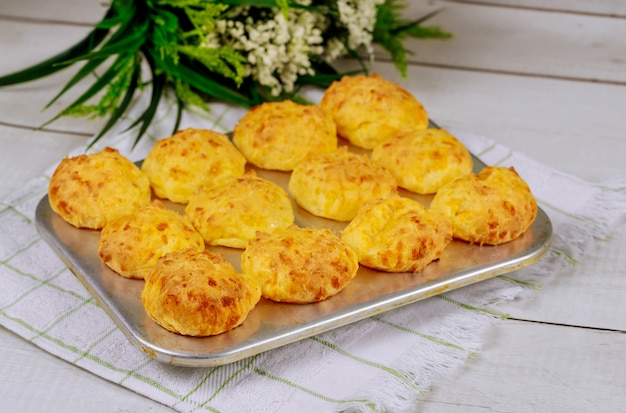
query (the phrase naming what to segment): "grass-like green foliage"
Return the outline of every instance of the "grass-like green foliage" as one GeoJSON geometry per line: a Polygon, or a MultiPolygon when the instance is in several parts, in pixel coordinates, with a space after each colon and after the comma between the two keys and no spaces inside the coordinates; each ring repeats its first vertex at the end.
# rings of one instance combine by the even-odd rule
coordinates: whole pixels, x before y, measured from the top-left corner
{"type": "MultiPolygon", "coordinates": [[[[245,107],[252,107],[265,101],[288,99],[303,101],[297,90],[277,96],[245,74],[246,57],[244,53],[229,46],[207,47],[205,40],[220,19],[234,7],[247,6],[250,16],[262,16],[263,9],[278,8],[286,18],[294,8],[320,12],[332,17],[332,22],[323,34],[324,38],[340,37],[346,29],[335,23],[339,17],[336,1],[313,1],[307,6],[283,0],[214,1],[206,0],[113,0],[105,15],[86,37],[65,51],[29,68],[0,77],[0,87],[36,80],[70,67],[77,67],[76,72],[46,107],[50,106],[69,90],[84,82],[91,82],[78,98],[50,120],[47,124],[63,116],[108,117],[107,122],[91,143],[95,143],[121,119],[129,108],[136,93],[141,93],[150,85],[150,102],[139,118],[130,128],[137,128],[135,144],[142,137],[153,119],[165,89],[169,87],[174,91],[178,105],[178,115],[174,130],[178,129],[181,112],[186,105],[198,106],[209,111],[208,101],[217,100],[245,107]],[[146,62],[150,73],[142,73],[146,62]]],[[[432,14],[416,21],[404,21],[400,16],[404,6],[396,0],[387,0],[377,6],[377,20],[372,33],[374,42],[379,44],[390,53],[393,62],[402,74],[406,76],[407,60],[403,40],[407,37],[432,38],[449,38],[449,34],[436,27],[421,26],[432,14]]],[[[321,55],[310,57],[313,74],[299,75],[297,86],[312,85],[324,88],[345,73],[338,73],[321,55]]],[[[361,61],[363,73],[368,69],[358,51],[347,48],[347,54],[361,61]]]]}

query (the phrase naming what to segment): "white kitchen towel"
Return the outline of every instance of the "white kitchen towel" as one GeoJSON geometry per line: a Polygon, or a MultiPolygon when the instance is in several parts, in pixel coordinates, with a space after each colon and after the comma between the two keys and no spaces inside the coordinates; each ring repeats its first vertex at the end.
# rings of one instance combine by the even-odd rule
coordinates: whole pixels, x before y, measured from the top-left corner
{"type": "MultiPolygon", "coordinates": [[[[591,184],[553,169],[484,137],[458,130],[453,132],[471,151],[489,165],[512,165],[528,183],[552,221],[555,235],[551,249],[539,262],[523,269],[393,310],[316,336],[233,363],[213,368],[189,368],[172,366],[155,361],[133,346],[37,233],[33,222],[35,207],[47,190],[49,176],[57,165],[51,165],[47,175],[33,181],[0,205],[0,324],[44,350],[97,375],[182,412],[205,411],[226,413],[250,411],[261,412],[404,411],[415,407],[415,399],[423,396],[439,377],[452,372],[479,350],[486,330],[506,316],[493,309],[496,304],[533,291],[529,287],[563,273],[564,269],[584,258],[585,249],[608,236],[615,225],[623,219],[626,202],[626,178],[603,184],[591,184]]],[[[118,127],[89,151],[95,151],[106,145],[116,147],[133,160],[143,159],[155,139],[171,134],[170,108],[162,108],[148,138],[132,149],[132,136],[118,127]]],[[[207,127],[224,131],[230,130],[243,111],[215,104],[211,116],[186,115],[182,126],[207,127]]],[[[84,152],[86,148],[77,148],[76,153],[84,152]]]]}

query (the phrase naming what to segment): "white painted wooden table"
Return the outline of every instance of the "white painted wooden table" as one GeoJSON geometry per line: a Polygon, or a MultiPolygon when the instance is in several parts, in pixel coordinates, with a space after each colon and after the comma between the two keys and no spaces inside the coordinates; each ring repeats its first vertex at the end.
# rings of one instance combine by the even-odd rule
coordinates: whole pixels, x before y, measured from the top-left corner
{"type": "MultiPolygon", "coordinates": [[[[455,33],[453,41],[413,41],[409,79],[400,81],[421,100],[438,123],[483,134],[557,168],[596,183],[626,173],[626,2],[619,0],[586,1],[582,0],[490,0],[482,1],[411,1],[411,13],[418,18],[423,11],[443,6],[443,11],[431,21],[455,33]]],[[[552,280],[532,298],[507,303],[500,309],[512,316],[490,331],[483,350],[450,378],[439,381],[414,409],[419,412],[625,412],[626,408],[626,229],[624,221],[611,239],[598,245],[571,273],[552,280]]],[[[10,412],[55,412],[78,411],[105,412],[161,412],[169,409],[51,356],[6,330],[0,328],[0,410],[10,412]]],[[[34,129],[71,100],[69,95],[44,114],[40,110],[70,76],[64,72],[45,80],[0,90],[0,200],[96,133],[102,122],[63,119],[41,130],[34,129]]],[[[0,5],[0,73],[7,73],[38,61],[72,44],[103,14],[100,3],[81,0],[1,0],[0,5]]],[[[400,80],[382,56],[373,68],[382,74],[400,80]]]]}

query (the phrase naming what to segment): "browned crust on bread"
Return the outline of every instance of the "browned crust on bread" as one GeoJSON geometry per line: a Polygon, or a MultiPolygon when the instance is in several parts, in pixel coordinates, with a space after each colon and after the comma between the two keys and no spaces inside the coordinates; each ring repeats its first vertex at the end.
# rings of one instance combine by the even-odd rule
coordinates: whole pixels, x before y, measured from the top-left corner
{"type": "Polygon", "coordinates": [[[251,241],[242,255],[242,271],[251,277],[257,279],[261,285],[263,297],[274,301],[294,303],[310,303],[322,301],[338,293],[346,287],[356,274],[358,269],[357,254],[328,229],[301,228],[294,226],[273,234],[258,234],[257,238],[251,241]]]}
{"type": "Polygon", "coordinates": [[[281,187],[274,183],[259,177],[253,172],[248,172],[242,177],[234,178],[222,185],[215,187],[201,189],[191,198],[185,210],[185,214],[196,229],[202,236],[208,245],[219,245],[236,248],[245,248],[249,240],[255,237],[257,231],[270,232],[286,228],[294,222],[293,207],[287,194],[281,187]]]}
{"type": "Polygon", "coordinates": [[[149,177],[152,188],[157,196],[178,203],[187,203],[194,192],[201,187],[214,186],[221,184],[231,177],[244,175],[246,160],[225,134],[206,129],[187,128],[167,138],[157,141],[143,162],[142,169],[149,177]]]}
{"type": "Polygon", "coordinates": [[[147,277],[141,298],[148,315],[161,326],[175,333],[192,336],[210,336],[229,331],[243,323],[250,311],[254,308],[261,296],[259,284],[237,272],[234,268],[223,256],[205,250],[201,252],[191,249],[187,249],[170,253],[160,259],[157,264],[147,277]]]}
{"type": "Polygon", "coordinates": [[[410,93],[395,83],[385,79],[374,73],[370,75],[344,76],[338,81],[333,82],[325,92],[318,105],[332,116],[337,126],[337,131],[339,136],[362,148],[371,149],[379,143],[407,129],[425,129],[428,125],[428,116],[422,104],[410,93]]]}
{"type": "Polygon", "coordinates": [[[513,168],[487,166],[479,173],[460,178],[444,186],[435,196],[431,204],[431,209],[439,211],[451,221],[455,228],[454,237],[473,243],[496,245],[511,241],[522,235],[531,225],[537,214],[537,202],[529,187],[526,183],[513,168]]]}
{"type": "Polygon", "coordinates": [[[107,147],[100,152],[64,158],[56,169],[51,178],[48,190],[48,198],[51,208],[67,222],[76,227],[81,228],[100,229],[110,221],[129,212],[137,206],[147,205],[151,199],[151,193],[148,179],[135,164],[120,154],[118,150],[107,147]]]}
{"type": "Polygon", "coordinates": [[[397,193],[397,184],[395,178],[381,165],[373,161],[366,155],[359,155],[349,152],[341,147],[339,151],[309,158],[298,165],[292,173],[288,186],[288,191],[300,206],[315,215],[339,221],[348,221],[352,219],[363,204],[374,199],[387,197],[397,193]]]}
{"type": "Polygon", "coordinates": [[[127,215],[118,218],[108,223],[102,230],[98,246],[98,255],[104,263],[116,273],[127,278],[144,279],[147,274],[154,266],[160,257],[170,252],[187,248],[193,248],[199,251],[204,250],[204,241],[201,236],[186,219],[175,211],[165,208],[160,201],[156,200],[149,205],[137,208],[127,215]]]}
{"type": "Polygon", "coordinates": [[[376,146],[373,150],[371,155],[372,159],[384,165],[396,179],[399,186],[415,193],[424,194],[434,194],[445,184],[457,178],[470,174],[473,166],[473,161],[470,153],[464,145],[446,130],[430,128],[423,130],[413,130],[393,137],[376,146]]]}
{"type": "Polygon", "coordinates": [[[416,272],[423,269],[432,262],[439,259],[444,249],[452,240],[453,229],[452,225],[443,215],[429,210],[416,201],[399,196],[373,202],[363,207],[358,214],[346,227],[342,233],[341,239],[356,251],[362,265],[382,271],[391,272],[416,272]]]}
{"type": "Polygon", "coordinates": [[[243,116],[233,130],[233,142],[245,156],[249,162],[261,168],[275,170],[290,171],[303,160],[311,156],[334,151],[337,149],[337,136],[336,127],[332,118],[318,106],[298,104],[287,100],[279,102],[268,102],[252,108],[243,116]]]}

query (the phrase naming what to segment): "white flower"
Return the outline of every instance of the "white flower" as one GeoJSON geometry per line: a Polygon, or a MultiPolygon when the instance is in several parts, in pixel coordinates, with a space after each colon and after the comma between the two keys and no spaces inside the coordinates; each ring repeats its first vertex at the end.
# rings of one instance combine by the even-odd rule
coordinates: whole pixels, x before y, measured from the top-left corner
{"type": "MultiPolygon", "coordinates": [[[[324,23],[325,18],[319,14],[299,9],[291,9],[287,19],[279,9],[272,9],[265,20],[255,20],[248,16],[243,21],[235,19],[241,16],[231,11],[227,19],[218,21],[215,27],[215,32],[207,35],[206,42],[211,45],[228,45],[239,51],[245,52],[248,63],[245,68],[244,74],[251,77],[260,84],[269,87],[273,95],[277,96],[282,92],[292,92],[299,75],[314,74],[310,60],[310,55],[321,55],[323,51],[323,43],[322,30],[318,27],[324,23]]],[[[309,1],[301,1],[302,5],[309,1]]]]}
{"type": "Polygon", "coordinates": [[[384,0],[337,0],[337,6],[339,11],[341,23],[347,28],[349,33],[347,42],[350,49],[356,49],[363,47],[369,54],[373,54],[372,41],[373,40],[372,33],[376,22],[377,12],[377,5],[384,3],[384,0]]]}
{"type": "MultiPolygon", "coordinates": [[[[333,37],[324,41],[323,33],[331,24],[332,16],[305,9],[291,8],[286,18],[279,8],[261,10],[251,14],[252,9],[248,6],[230,8],[222,20],[217,21],[212,32],[207,34],[206,43],[208,47],[230,46],[239,51],[246,57],[247,63],[244,67],[244,77],[250,77],[258,83],[269,88],[272,94],[276,96],[283,92],[293,92],[295,84],[300,76],[315,74],[310,61],[312,56],[322,56],[330,61],[347,54],[346,46],[352,50],[363,49],[372,56],[373,31],[377,15],[377,6],[385,0],[337,0],[336,4],[339,14],[338,25],[346,29],[347,39],[333,37]]],[[[312,0],[298,0],[297,4],[312,5],[312,0]]]]}
{"type": "Polygon", "coordinates": [[[326,45],[324,53],[325,57],[330,61],[332,61],[342,56],[348,51],[341,40],[335,37],[329,39],[326,45]]]}

